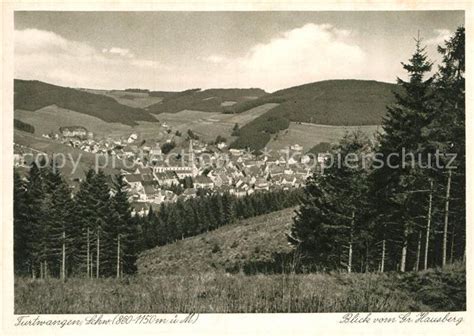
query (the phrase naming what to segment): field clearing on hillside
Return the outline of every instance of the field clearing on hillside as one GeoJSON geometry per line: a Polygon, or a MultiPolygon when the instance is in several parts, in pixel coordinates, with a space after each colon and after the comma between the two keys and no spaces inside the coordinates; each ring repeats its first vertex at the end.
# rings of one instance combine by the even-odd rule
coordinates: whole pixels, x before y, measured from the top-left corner
{"type": "Polygon", "coordinates": [[[303,146],[305,152],[311,149],[315,145],[321,142],[336,143],[347,133],[355,131],[360,131],[366,134],[369,138],[373,138],[376,132],[381,130],[381,126],[377,125],[353,126],[337,126],[323,125],[304,123],[299,123],[291,122],[290,127],[286,130],[282,131],[277,135],[273,135],[267,146],[269,149],[276,150],[292,144],[298,144],[303,146]]]}
{"type": "Polygon", "coordinates": [[[114,279],[85,279],[73,278],[63,282],[57,279],[39,280],[16,278],[14,286],[14,314],[73,314],[112,313],[224,313],[357,312],[466,311],[466,300],[465,265],[455,264],[442,269],[432,269],[418,273],[412,272],[402,274],[392,273],[371,273],[359,274],[336,273],[253,275],[212,273],[188,275],[169,275],[153,277],[132,277],[120,280],[114,279]]]}
{"type": "Polygon", "coordinates": [[[110,137],[116,138],[127,137],[132,133],[138,133],[140,140],[158,137],[159,132],[163,129],[158,122],[150,122],[138,121],[138,126],[129,126],[119,123],[108,123],[98,118],[70,110],[62,108],[52,105],[33,112],[21,110],[15,110],[14,114],[16,118],[35,126],[35,134],[39,136],[53,132],[58,133],[60,127],[67,126],[83,126],[88,130],[93,132],[95,137],[101,138],[110,137]]]}
{"type": "Polygon", "coordinates": [[[155,116],[159,122],[149,122],[139,121],[137,126],[129,126],[119,123],[108,123],[98,118],[52,105],[33,112],[31,111],[15,110],[15,118],[34,126],[36,135],[58,132],[60,126],[83,126],[99,138],[106,137],[111,137],[115,138],[126,137],[133,132],[138,134],[139,139],[162,141],[165,138],[169,138],[165,134],[165,129],[161,124],[166,123],[172,130],[173,135],[178,129],[185,137],[188,129],[191,129],[206,141],[212,141],[219,135],[226,137],[229,143],[235,138],[231,136],[233,126],[237,123],[242,126],[268,111],[278,104],[266,104],[246,111],[240,114],[228,114],[185,110],[177,113],[162,113],[155,116]]]}
{"type": "Polygon", "coordinates": [[[186,137],[187,130],[190,129],[196,134],[200,136],[203,140],[208,141],[214,140],[219,135],[226,137],[230,136],[232,130],[232,126],[224,121],[225,115],[221,113],[185,110],[177,113],[162,113],[155,116],[162,122],[164,122],[175,131],[178,130],[186,137]]]}
{"type": "MultiPolygon", "coordinates": [[[[94,167],[96,158],[95,154],[85,152],[80,150],[49,139],[36,136],[28,133],[15,130],[14,135],[14,143],[45,153],[49,156],[55,154],[62,153],[65,155],[66,161],[64,168],[60,169],[67,180],[77,177],[84,177],[87,170],[94,167]],[[73,169],[78,161],[77,169],[73,169]]],[[[109,165],[103,169],[106,174],[117,174],[122,166],[119,160],[117,160],[115,169],[109,165]]]]}
{"type": "Polygon", "coordinates": [[[196,133],[208,141],[213,140],[219,135],[223,136],[230,139],[233,127],[237,122],[241,127],[279,104],[265,104],[239,114],[225,114],[217,112],[207,112],[186,110],[175,113],[162,113],[155,115],[161,122],[165,122],[175,130],[179,130],[181,133],[185,134],[188,129],[192,129],[196,133]]]}
{"type": "Polygon", "coordinates": [[[35,133],[39,135],[59,131],[59,127],[66,126],[82,126],[97,135],[102,136],[116,134],[123,134],[129,132],[133,127],[118,123],[109,123],[92,116],[51,105],[33,112],[32,111],[16,110],[14,113],[15,117],[34,126],[35,128],[35,133]]]}
{"type": "MultiPolygon", "coordinates": [[[[290,208],[264,215],[240,221],[233,224],[224,226],[213,231],[178,241],[174,244],[170,244],[148,250],[141,254],[137,263],[139,274],[155,276],[166,274],[179,274],[202,273],[218,271],[254,273],[256,269],[275,268],[274,258],[278,256],[286,256],[292,251],[285,234],[291,226],[295,208],[290,208]]],[[[282,268],[285,266],[280,264],[276,268],[282,268]]]]}
{"type": "Polygon", "coordinates": [[[248,123],[258,117],[262,115],[275,107],[279,105],[280,104],[272,103],[267,103],[248,110],[244,112],[236,114],[232,114],[230,115],[231,117],[227,120],[228,122],[233,124],[237,123],[241,126],[242,126],[248,123]]]}
{"type": "Polygon", "coordinates": [[[145,108],[151,105],[161,102],[164,99],[161,97],[151,97],[148,93],[134,92],[116,91],[112,90],[104,90],[84,89],[84,91],[96,94],[100,94],[114,98],[118,103],[132,107],[139,108],[145,108]]]}

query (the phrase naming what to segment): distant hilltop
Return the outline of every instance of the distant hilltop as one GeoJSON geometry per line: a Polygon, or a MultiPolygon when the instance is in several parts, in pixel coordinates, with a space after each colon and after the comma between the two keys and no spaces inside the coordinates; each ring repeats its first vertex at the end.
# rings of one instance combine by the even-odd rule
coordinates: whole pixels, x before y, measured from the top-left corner
{"type": "MultiPolygon", "coordinates": [[[[185,131],[189,128],[208,131],[201,133],[205,138],[206,132],[215,136],[220,135],[233,141],[228,144],[233,148],[249,148],[253,150],[259,150],[266,146],[276,135],[289,129],[292,123],[340,126],[342,127],[379,125],[386,113],[386,106],[394,102],[393,92],[400,88],[395,84],[366,80],[330,80],[306,84],[268,93],[258,88],[236,89],[191,89],[180,92],[158,91],[136,88],[121,90],[103,90],[67,88],[38,81],[29,81],[17,79],[14,84],[14,99],[15,117],[19,129],[32,129],[42,130],[64,126],[69,118],[76,125],[92,126],[94,132],[110,129],[129,133],[131,129],[149,123],[156,124],[156,129],[171,122],[176,126],[187,124],[186,129],[178,129],[178,133],[185,131]],[[95,125],[104,124],[100,129],[95,125]],[[230,116],[224,118],[223,114],[230,116]]],[[[302,141],[297,139],[291,143],[302,141]]]]}

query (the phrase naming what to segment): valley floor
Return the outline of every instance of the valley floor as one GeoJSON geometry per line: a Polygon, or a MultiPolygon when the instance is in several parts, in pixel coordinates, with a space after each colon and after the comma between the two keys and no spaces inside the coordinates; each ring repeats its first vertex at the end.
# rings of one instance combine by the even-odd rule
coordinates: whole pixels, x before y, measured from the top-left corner
{"type": "Polygon", "coordinates": [[[64,283],[57,279],[43,280],[33,280],[19,277],[15,281],[15,314],[142,313],[256,313],[311,312],[389,312],[412,311],[458,311],[466,309],[465,267],[461,264],[455,264],[442,269],[433,269],[416,273],[383,273],[354,274],[340,273],[253,275],[214,273],[197,274],[188,276],[170,275],[155,277],[132,277],[125,279],[69,279],[64,283]]]}

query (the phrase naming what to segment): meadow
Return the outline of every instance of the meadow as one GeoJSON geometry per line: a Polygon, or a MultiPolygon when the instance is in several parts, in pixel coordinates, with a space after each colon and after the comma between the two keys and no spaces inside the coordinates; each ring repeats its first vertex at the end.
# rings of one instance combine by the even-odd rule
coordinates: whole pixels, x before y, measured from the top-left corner
{"type": "Polygon", "coordinates": [[[120,104],[136,108],[146,108],[151,105],[161,102],[163,99],[162,97],[150,96],[149,93],[135,92],[129,92],[121,90],[102,90],[86,89],[82,89],[85,91],[90,93],[99,94],[105,95],[115,99],[120,104]]]}
{"type": "Polygon", "coordinates": [[[122,279],[69,279],[65,282],[56,279],[38,280],[19,278],[15,280],[15,314],[110,313],[242,313],[377,312],[424,311],[461,311],[466,309],[465,292],[465,267],[461,264],[454,264],[442,269],[432,269],[416,273],[374,273],[358,274],[336,273],[254,275],[215,273],[192,274],[187,276],[167,275],[152,277],[139,276],[122,279]]]}
{"type": "Polygon", "coordinates": [[[57,133],[60,127],[65,126],[83,126],[89,131],[93,132],[97,138],[113,137],[116,138],[123,137],[127,137],[134,132],[144,137],[150,137],[155,136],[161,129],[160,124],[156,122],[137,121],[137,125],[133,126],[126,125],[119,123],[112,123],[106,122],[96,117],[65,109],[52,105],[43,108],[33,112],[21,110],[14,110],[15,117],[35,127],[35,134],[40,137],[42,134],[57,133]]]}
{"type": "Polygon", "coordinates": [[[107,137],[122,137],[127,136],[133,132],[137,133],[141,139],[155,139],[159,141],[166,130],[161,124],[166,122],[174,131],[179,130],[182,134],[186,134],[187,130],[191,129],[197,134],[207,141],[213,141],[219,134],[231,140],[231,134],[233,126],[237,123],[242,126],[256,118],[277,105],[275,104],[266,104],[252,109],[240,114],[226,114],[215,112],[206,112],[186,110],[176,113],[162,113],[158,115],[154,115],[159,122],[155,122],[137,121],[137,125],[131,126],[119,123],[106,122],[96,117],[66,109],[53,105],[45,107],[33,112],[19,109],[15,110],[15,118],[32,125],[35,127],[35,134],[39,136],[53,132],[57,132],[61,126],[74,126],[78,125],[83,126],[88,130],[93,132],[98,138],[107,137]]]}
{"type": "MultiPolygon", "coordinates": [[[[44,153],[50,158],[54,155],[63,154],[64,156],[58,158],[58,160],[65,159],[64,166],[61,170],[64,175],[69,179],[82,178],[90,167],[94,167],[96,158],[94,154],[82,151],[80,149],[71,147],[56,141],[33,135],[29,133],[15,130],[14,135],[14,143],[24,148],[26,153],[32,152],[35,153],[44,153]]],[[[115,160],[115,166],[109,165],[103,169],[106,174],[119,174],[119,169],[124,167],[120,160],[115,160]]],[[[29,169],[27,168],[21,168],[26,173],[29,169]]],[[[62,165],[64,161],[58,161],[58,164],[62,165]]]]}
{"type": "Polygon", "coordinates": [[[160,246],[142,252],[138,259],[137,264],[139,274],[146,276],[175,275],[185,275],[201,273],[228,272],[242,272],[246,273],[265,272],[281,272],[282,268],[289,269],[292,259],[290,255],[292,249],[288,242],[286,235],[291,225],[295,207],[237,221],[214,230],[180,240],[173,243],[160,246]]]}
{"type": "Polygon", "coordinates": [[[272,137],[267,146],[270,150],[277,150],[292,144],[298,144],[303,146],[305,152],[309,150],[314,146],[322,142],[331,143],[336,143],[348,133],[359,131],[365,134],[370,138],[373,138],[377,132],[382,130],[380,125],[343,126],[324,125],[304,123],[291,122],[289,128],[280,132],[272,137]]]}
{"type": "Polygon", "coordinates": [[[230,140],[232,129],[236,123],[241,127],[267,112],[279,104],[264,104],[239,114],[226,114],[215,112],[204,112],[200,111],[186,110],[175,113],[162,113],[155,115],[161,122],[165,122],[175,130],[180,130],[184,135],[188,129],[191,129],[202,138],[207,141],[213,140],[219,135],[223,136],[230,140]]]}

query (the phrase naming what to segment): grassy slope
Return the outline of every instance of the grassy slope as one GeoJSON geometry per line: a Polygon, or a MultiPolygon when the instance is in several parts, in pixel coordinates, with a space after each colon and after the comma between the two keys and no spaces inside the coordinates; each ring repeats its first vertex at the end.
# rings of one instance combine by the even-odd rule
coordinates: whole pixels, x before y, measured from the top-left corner
{"type": "Polygon", "coordinates": [[[119,103],[125,105],[136,108],[140,108],[144,109],[151,105],[161,102],[164,98],[177,93],[173,92],[131,92],[124,90],[103,90],[85,89],[81,89],[84,91],[96,94],[99,94],[113,98],[119,103]]]}
{"type": "Polygon", "coordinates": [[[265,263],[272,263],[276,254],[285,254],[291,251],[286,238],[285,233],[291,224],[295,209],[286,209],[277,212],[241,221],[218,229],[214,231],[179,241],[175,243],[145,251],[138,260],[138,270],[141,275],[183,274],[202,273],[214,271],[237,271],[242,269],[251,273],[253,266],[265,267],[265,263]]]}
{"type": "Polygon", "coordinates": [[[161,122],[165,122],[175,130],[179,130],[182,134],[186,134],[187,130],[191,129],[203,139],[206,141],[214,140],[218,134],[230,140],[233,126],[237,123],[241,126],[246,124],[269,110],[275,106],[275,104],[264,104],[264,105],[254,108],[239,114],[228,114],[207,112],[187,110],[174,113],[162,113],[157,116],[161,122]]]}
{"type": "Polygon", "coordinates": [[[65,282],[54,279],[45,281],[20,278],[15,280],[14,310],[16,314],[150,313],[265,313],[288,312],[393,312],[416,311],[459,311],[466,310],[466,296],[465,267],[459,263],[441,270],[437,269],[416,273],[396,274],[379,273],[357,274],[338,273],[261,275],[247,276],[242,274],[226,275],[217,273],[178,275],[163,275],[155,277],[135,277],[123,280],[107,279],[69,279],[65,282]]]}
{"type": "Polygon", "coordinates": [[[197,89],[184,91],[178,94],[164,98],[162,102],[150,106],[146,109],[153,113],[174,113],[186,110],[192,110],[208,112],[224,112],[227,108],[221,104],[225,102],[241,102],[260,97],[265,95],[267,93],[260,89],[253,89],[210,89],[201,91],[197,89]]]}
{"type": "Polygon", "coordinates": [[[52,105],[71,110],[98,118],[107,122],[116,122],[132,126],[137,124],[137,121],[147,121],[151,122],[156,121],[155,117],[145,110],[120,104],[113,98],[99,94],[95,94],[75,89],[62,87],[37,81],[14,80],[14,108],[30,111],[35,111],[44,107],[52,105]]]}
{"type": "MultiPolygon", "coordinates": [[[[14,130],[14,143],[29,148],[31,148],[42,153],[46,153],[50,157],[54,154],[63,153],[66,161],[64,166],[61,170],[65,178],[70,182],[70,179],[78,177],[83,178],[88,169],[95,167],[96,156],[94,154],[85,152],[50,139],[39,137],[26,132],[14,130]],[[77,169],[74,168],[78,162],[77,169]]],[[[108,166],[103,169],[106,174],[118,174],[120,170],[123,166],[120,160],[116,160],[113,165],[111,158],[108,166]]],[[[99,163],[103,163],[105,159],[101,158],[99,163]]],[[[25,150],[25,152],[30,152],[29,150],[25,150]]]]}
{"type": "Polygon", "coordinates": [[[294,122],[291,122],[289,128],[272,137],[267,146],[270,150],[276,150],[292,144],[299,144],[304,147],[304,152],[309,151],[314,146],[322,142],[335,143],[341,139],[345,134],[355,131],[360,131],[367,135],[369,138],[373,138],[377,131],[381,131],[381,126],[377,125],[347,126],[338,126],[309,124],[302,124],[294,122]]]}
{"type": "Polygon", "coordinates": [[[58,132],[59,128],[65,126],[79,125],[84,127],[95,134],[99,135],[124,134],[132,132],[132,127],[130,126],[119,123],[112,123],[106,122],[96,117],[58,107],[55,105],[49,105],[34,112],[18,109],[14,111],[15,118],[19,119],[35,126],[35,133],[39,135],[43,134],[47,134],[51,132],[58,132]]]}

